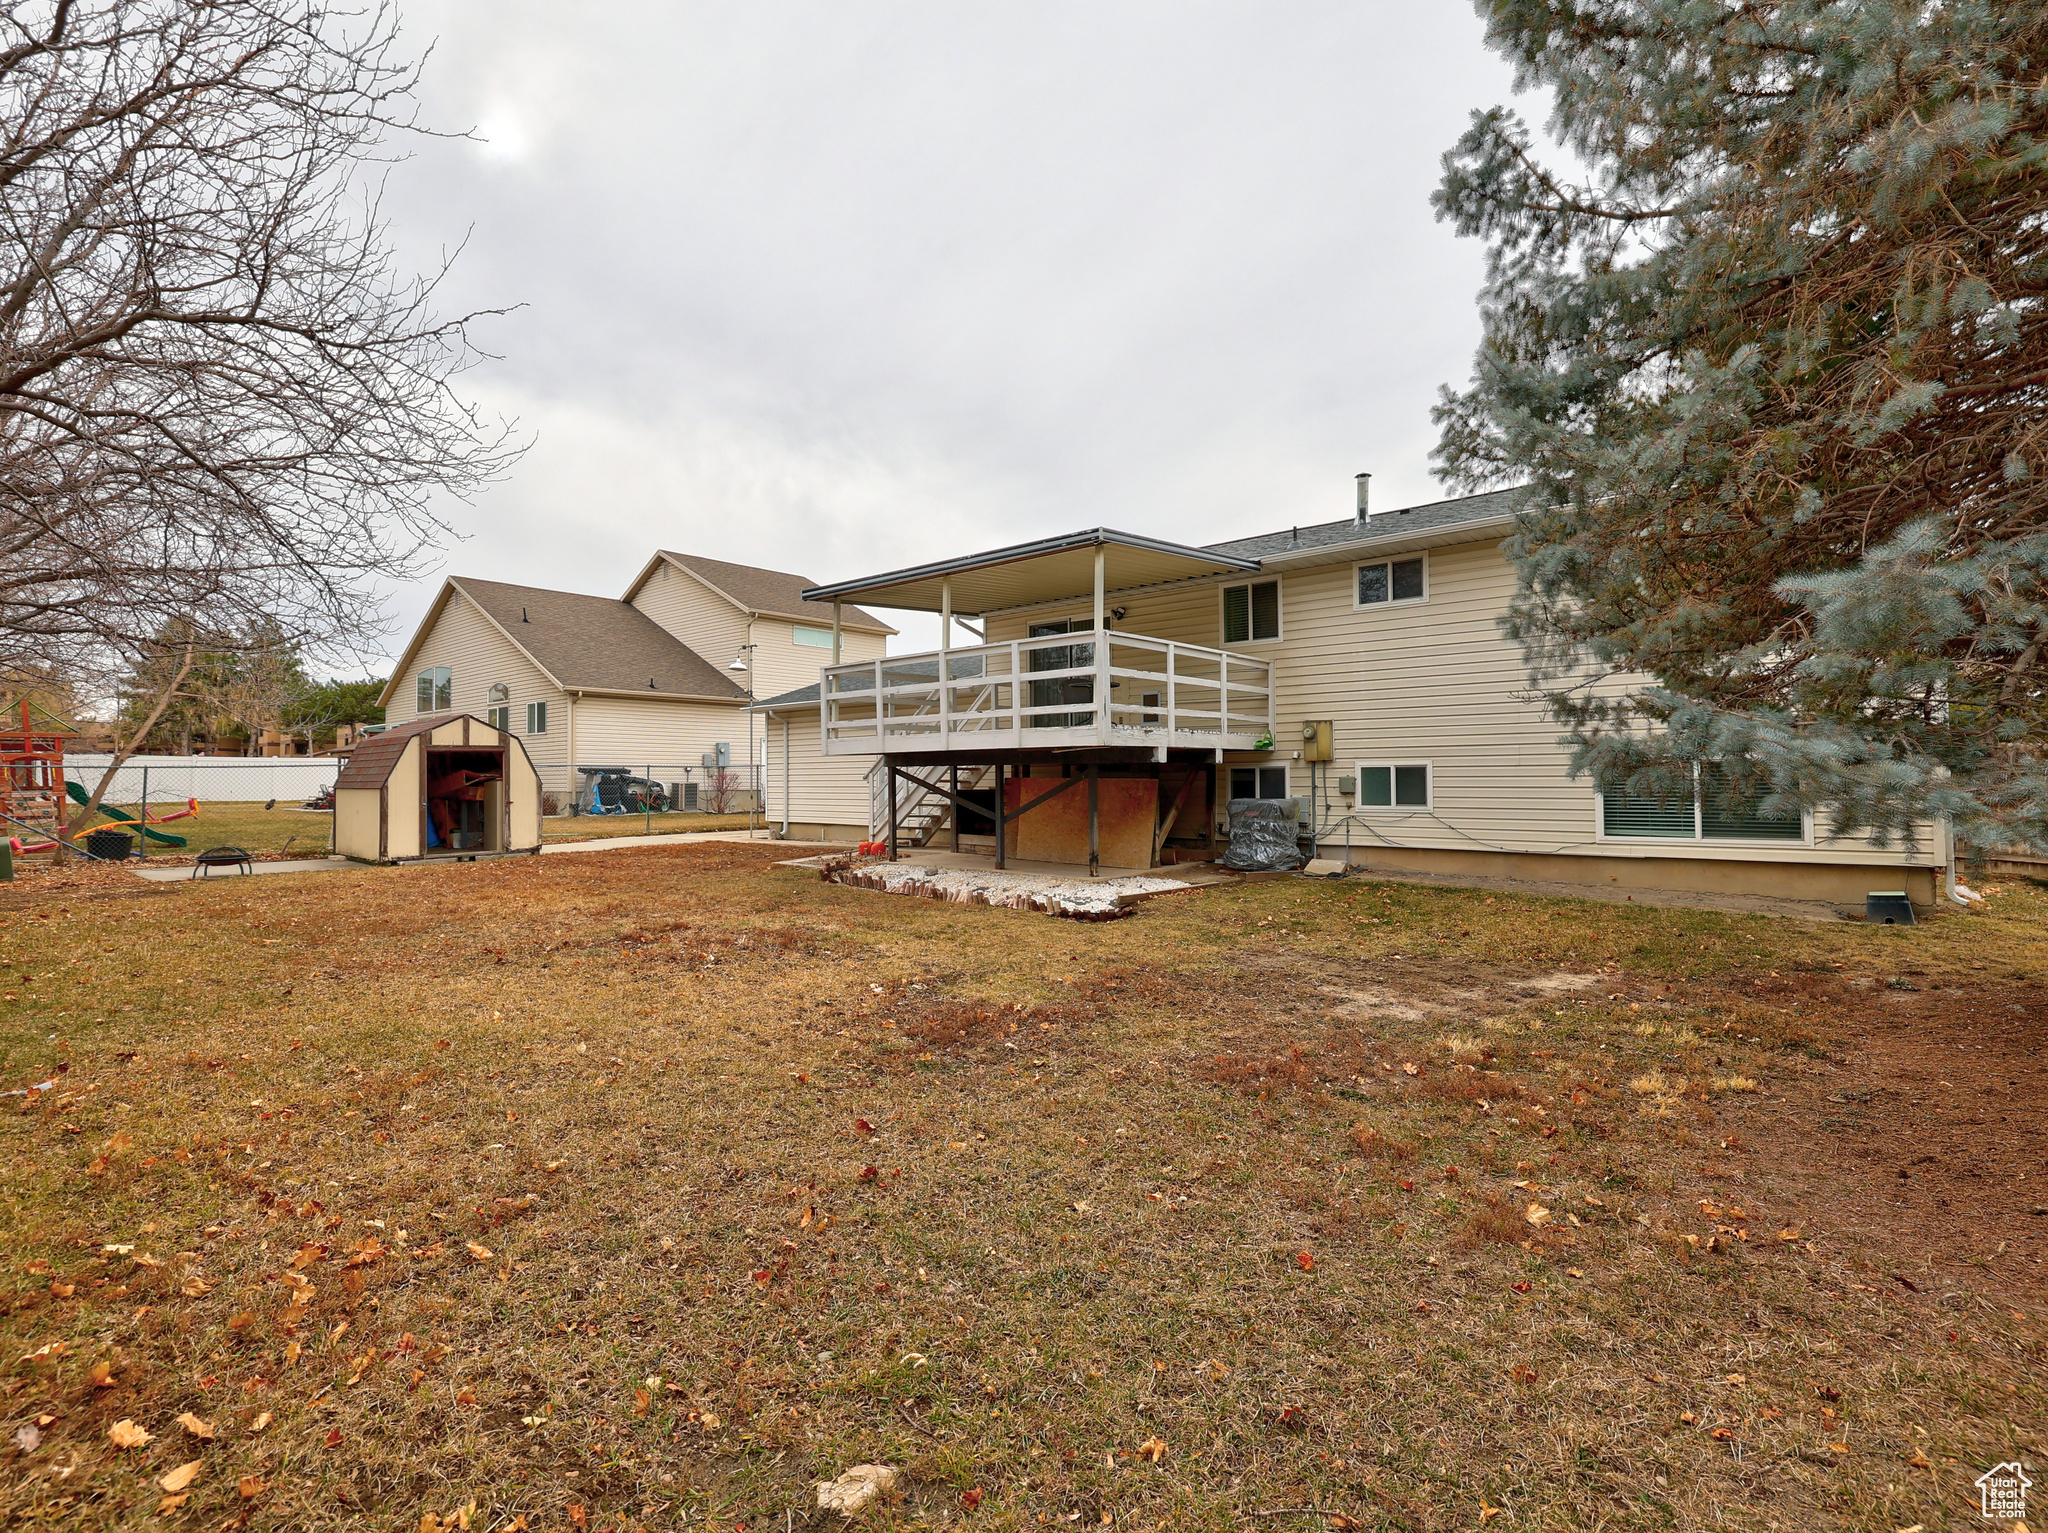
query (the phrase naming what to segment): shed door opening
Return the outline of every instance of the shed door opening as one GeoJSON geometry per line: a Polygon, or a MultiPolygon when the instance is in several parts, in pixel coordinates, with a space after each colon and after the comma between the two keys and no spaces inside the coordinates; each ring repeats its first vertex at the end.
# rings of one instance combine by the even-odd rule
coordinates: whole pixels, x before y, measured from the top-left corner
{"type": "Polygon", "coordinates": [[[505,791],[503,750],[473,748],[429,748],[426,752],[426,851],[447,853],[504,850],[505,791]]]}

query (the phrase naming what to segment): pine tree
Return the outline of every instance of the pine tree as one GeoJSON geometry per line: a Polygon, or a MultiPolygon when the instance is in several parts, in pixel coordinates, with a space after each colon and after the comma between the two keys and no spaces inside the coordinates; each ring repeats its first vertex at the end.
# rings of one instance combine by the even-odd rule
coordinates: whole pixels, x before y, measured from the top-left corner
{"type": "Polygon", "coordinates": [[[1470,387],[1441,401],[1438,465],[1461,485],[1530,484],[1525,523],[1508,546],[1519,588],[1506,623],[1575,747],[1574,770],[1640,795],[1681,796],[1701,768],[1717,762],[1770,812],[1814,806],[1830,831],[1895,839],[1944,814],[1965,840],[2048,846],[2048,8],[1983,0],[1480,0],[1490,43],[1515,63],[1519,86],[1552,94],[1551,134],[1581,170],[1552,169],[1523,119],[1501,107],[1481,113],[1446,159],[1438,214],[1489,245],[1483,340],[1470,387]]]}

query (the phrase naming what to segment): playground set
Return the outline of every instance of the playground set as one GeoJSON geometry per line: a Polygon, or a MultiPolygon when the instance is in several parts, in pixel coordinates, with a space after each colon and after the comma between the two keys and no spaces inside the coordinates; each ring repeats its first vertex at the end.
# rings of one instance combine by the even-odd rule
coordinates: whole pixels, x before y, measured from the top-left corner
{"type": "MultiPolygon", "coordinates": [[[[64,769],[65,743],[80,734],[75,726],[28,698],[19,698],[0,705],[0,824],[4,824],[6,845],[14,857],[55,850],[60,842],[67,799],[83,806],[91,797],[82,784],[66,781],[64,769]],[[28,840],[13,832],[28,832],[28,840]]],[[[102,803],[98,812],[110,821],[132,826],[151,841],[168,847],[185,848],[187,838],[150,827],[198,815],[197,800],[187,799],[187,808],[167,816],[150,815],[146,802],[137,806],[136,815],[102,803]]]]}

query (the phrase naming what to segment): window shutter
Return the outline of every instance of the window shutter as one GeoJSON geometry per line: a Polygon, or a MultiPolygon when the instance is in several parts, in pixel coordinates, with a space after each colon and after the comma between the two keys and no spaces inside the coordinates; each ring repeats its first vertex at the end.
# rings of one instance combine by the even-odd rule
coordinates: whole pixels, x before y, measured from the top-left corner
{"type": "Polygon", "coordinates": [[[1225,643],[1238,643],[1247,641],[1250,637],[1250,587],[1243,585],[1225,587],[1223,598],[1223,638],[1225,643]]]}
{"type": "Polygon", "coordinates": [[[1615,838],[1644,837],[1695,839],[1695,826],[1692,802],[1685,799],[1664,800],[1634,797],[1619,791],[1602,794],[1602,826],[1604,835],[1615,838]]]}
{"type": "Polygon", "coordinates": [[[1279,582],[1269,581],[1250,586],[1251,606],[1251,637],[1256,640],[1277,639],[1280,629],[1279,582]]]}

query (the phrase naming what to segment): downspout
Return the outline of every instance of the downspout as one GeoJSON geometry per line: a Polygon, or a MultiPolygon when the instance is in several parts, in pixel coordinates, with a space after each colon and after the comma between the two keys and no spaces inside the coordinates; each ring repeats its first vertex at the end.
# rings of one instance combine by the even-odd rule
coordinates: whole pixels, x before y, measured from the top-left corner
{"type": "Polygon", "coordinates": [[[565,689],[566,728],[565,733],[565,785],[572,815],[580,813],[576,780],[575,721],[576,713],[575,702],[580,695],[578,691],[565,689]]]}

